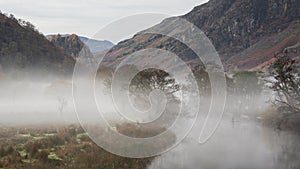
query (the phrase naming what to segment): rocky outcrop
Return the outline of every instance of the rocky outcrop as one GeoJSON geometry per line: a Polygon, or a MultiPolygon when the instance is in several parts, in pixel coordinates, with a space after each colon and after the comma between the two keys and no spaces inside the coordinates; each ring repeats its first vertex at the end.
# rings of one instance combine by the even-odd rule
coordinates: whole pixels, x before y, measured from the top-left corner
{"type": "Polygon", "coordinates": [[[48,37],[48,40],[52,43],[59,48],[60,48],[65,51],[68,55],[74,57],[72,58],[77,59],[81,54],[88,55],[92,55],[89,49],[80,39],[76,34],[74,34],[67,36],[63,36],[59,34],[57,35],[55,35],[48,37]]]}

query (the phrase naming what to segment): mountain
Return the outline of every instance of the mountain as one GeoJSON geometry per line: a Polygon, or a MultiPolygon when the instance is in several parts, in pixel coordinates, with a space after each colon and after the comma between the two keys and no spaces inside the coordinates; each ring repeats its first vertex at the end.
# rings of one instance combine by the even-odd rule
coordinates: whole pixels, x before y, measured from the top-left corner
{"type": "MultiPolygon", "coordinates": [[[[291,57],[300,58],[300,52],[298,48],[300,41],[300,0],[211,0],[202,5],[196,7],[189,13],[180,17],[189,21],[202,30],[212,42],[218,52],[226,70],[228,71],[251,70],[258,70],[269,64],[272,60],[274,54],[280,52],[286,48],[292,48],[291,57]]],[[[151,47],[168,50],[177,54],[184,61],[192,66],[196,66],[200,63],[194,52],[176,40],[164,36],[149,34],[144,34],[138,33],[133,38],[120,42],[109,51],[104,63],[113,67],[123,60],[127,55],[142,49],[151,47]]],[[[149,29],[156,29],[158,28],[168,30],[168,26],[175,23],[174,18],[168,18],[159,24],[149,29]]],[[[177,29],[168,31],[180,35],[184,30],[177,29]]]]}
{"type": "Polygon", "coordinates": [[[16,71],[24,72],[28,71],[34,73],[41,72],[47,73],[66,74],[66,75],[71,73],[74,67],[75,61],[72,57],[68,55],[62,50],[58,48],[47,40],[43,35],[36,31],[34,27],[31,23],[20,20],[18,20],[12,15],[9,17],[0,13],[0,64],[2,68],[3,72],[16,71]]]}
{"type": "MultiPolygon", "coordinates": [[[[108,49],[109,49],[115,45],[111,42],[106,40],[99,41],[101,40],[96,40],[81,36],[78,36],[81,41],[87,46],[88,46],[91,52],[94,53],[102,52],[108,49]]],[[[63,37],[67,37],[71,35],[69,34],[63,34],[59,36],[63,37]]],[[[47,40],[48,39],[56,35],[46,35],[47,40]]]]}

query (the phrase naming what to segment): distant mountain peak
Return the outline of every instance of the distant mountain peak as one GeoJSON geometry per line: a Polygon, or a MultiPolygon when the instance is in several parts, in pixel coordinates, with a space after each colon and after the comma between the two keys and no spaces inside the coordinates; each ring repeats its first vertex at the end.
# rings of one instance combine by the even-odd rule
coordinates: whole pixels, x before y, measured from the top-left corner
{"type": "Polygon", "coordinates": [[[115,45],[111,42],[107,40],[98,40],[87,38],[88,37],[79,36],[75,34],[58,34],[56,35],[46,35],[47,39],[51,40],[52,38],[56,38],[57,36],[64,37],[68,37],[68,39],[74,39],[72,40],[77,41],[79,39],[89,48],[92,53],[96,53],[105,51],[105,50],[109,49],[115,45]]]}

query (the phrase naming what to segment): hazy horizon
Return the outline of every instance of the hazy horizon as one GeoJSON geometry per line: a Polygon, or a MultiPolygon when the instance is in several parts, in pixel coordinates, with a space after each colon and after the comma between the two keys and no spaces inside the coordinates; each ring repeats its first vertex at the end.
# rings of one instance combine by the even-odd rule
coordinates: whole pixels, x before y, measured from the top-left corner
{"type": "MultiPolygon", "coordinates": [[[[183,3],[179,0],[174,1],[168,0],[161,1],[155,0],[147,0],[142,1],[134,0],[118,1],[114,0],[110,1],[100,1],[92,0],[84,1],[80,0],[72,1],[66,0],[62,1],[56,0],[45,2],[43,1],[27,0],[22,1],[18,0],[12,0],[8,1],[0,0],[1,9],[2,13],[12,14],[16,17],[31,22],[38,30],[45,35],[52,34],[75,34],[91,38],[98,31],[106,25],[107,25],[114,21],[127,16],[144,13],[156,13],[176,16],[185,14],[192,10],[196,6],[202,4],[209,0],[188,0],[183,3]]],[[[158,23],[156,19],[152,21],[149,21],[149,26],[151,26],[158,23]]],[[[102,41],[107,39],[98,39],[102,41]]]]}

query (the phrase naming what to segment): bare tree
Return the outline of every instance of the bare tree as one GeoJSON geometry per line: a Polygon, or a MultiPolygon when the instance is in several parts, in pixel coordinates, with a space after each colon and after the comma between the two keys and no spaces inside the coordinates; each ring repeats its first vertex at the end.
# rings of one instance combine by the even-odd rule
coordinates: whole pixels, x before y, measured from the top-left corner
{"type": "Polygon", "coordinates": [[[295,113],[300,113],[300,74],[295,64],[295,60],[294,60],[289,57],[288,58],[288,53],[287,51],[283,53],[285,54],[279,54],[275,56],[276,59],[271,68],[273,69],[271,72],[271,77],[273,77],[273,79],[269,81],[271,84],[270,88],[276,92],[277,98],[275,99],[275,103],[280,105],[281,107],[279,108],[284,108],[289,111],[295,113]]]}
{"type": "Polygon", "coordinates": [[[59,112],[62,113],[65,107],[67,106],[68,102],[66,98],[62,96],[58,96],[57,98],[58,104],[57,104],[59,112]]]}
{"type": "Polygon", "coordinates": [[[105,92],[106,94],[110,93],[110,89],[112,84],[112,80],[114,72],[115,71],[111,68],[109,67],[105,67],[104,66],[100,67],[97,71],[97,76],[96,74],[97,79],[102,81],[102,83],[105,87],[105,92]]]}

